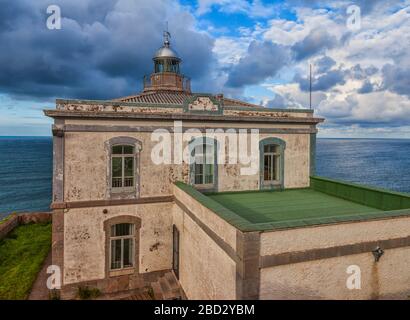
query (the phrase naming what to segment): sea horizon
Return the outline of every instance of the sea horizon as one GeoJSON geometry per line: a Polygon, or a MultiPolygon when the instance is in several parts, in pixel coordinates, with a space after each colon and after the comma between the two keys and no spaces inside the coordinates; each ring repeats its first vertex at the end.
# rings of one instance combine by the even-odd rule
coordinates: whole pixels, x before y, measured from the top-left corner
{"type": "MultiPolygon", "coordinates": [[[[399,139],[393,138],[317,138],[316,165],[316,175],[393,191],[410,193],[410,157],[410,139],[404,138],[399,139]]],[[[50,211],[50,207],[52,195],[52,136],[0,136],[0,183],[0,219],[14,212],[27,212],[50,211]]]]}
{"type": "MultiPolygon", "coordinates": [[[[317,139],[324,139],[345,140],[352,140],[356,139],[365,140],[410,140],[410,136],[408,139],[407,137],[403,138],[399,138],[379,137],[351,137],[319,137],[318,135],[317,139]]],[[[38,136],[29,135],[25,136],[7,135],[0,135],[0,139],[3,138],[50,138],[54,137],[52,135],[48,136],[36,135],[38,136]]]]}

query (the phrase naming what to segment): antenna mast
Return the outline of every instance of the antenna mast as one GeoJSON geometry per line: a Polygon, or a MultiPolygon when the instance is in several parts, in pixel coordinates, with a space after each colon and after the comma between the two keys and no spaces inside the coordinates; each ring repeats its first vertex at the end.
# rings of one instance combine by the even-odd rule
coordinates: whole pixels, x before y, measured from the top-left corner
{"type": "Polygon", "coordinates": [[[310,109],[312,109],[312,64],[310,64],[310,101],[309,106],[310,104],[310,109]]]}

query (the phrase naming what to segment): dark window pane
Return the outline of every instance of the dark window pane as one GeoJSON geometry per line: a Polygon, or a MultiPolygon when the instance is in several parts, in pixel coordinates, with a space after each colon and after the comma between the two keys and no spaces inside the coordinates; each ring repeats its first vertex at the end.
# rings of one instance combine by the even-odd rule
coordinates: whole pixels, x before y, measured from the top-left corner
{"type": "Polygon", "coordinates": [[[124,239],[123,242],[124,247],[123,248],[123,267],[125,268],[134,266],[133,265],[133,251],[133,240],[131,239],[124,239]]]}
{"type": "Polygon", "coordinates": [[[134,163],[134,158],[132,157],[125,157],[124,160],[124,176],[127,177],[132,177],[134,174],[134,169],[133,171],[134,163]]]}
{"type": "Polygon", "coordinates": [[[195,164],[195,174],[198,175],[203,174],[203,166],[205,165],[199,164],[195,164]]]}
{"type": "Polygon", "coordinates": [[[122,175],[122,158],[118,157],[113,157],[112,160],[112,176],[115,177],[121,177],[122,175]]]}
{"type": "Polygon", "coordinates": [[[264,151],[265,153],[269,153],[276,152],[276,146],[272,144],[268,145],[265,145],[264,147],[264,151]]]}
{"type": "Polygon", "coordinates": [[[124,146],[124,154],[133,154],[134,152],[134,147],[130,146],[124,146]]]}
{"type": "Polygon", "coordinates": [[[122,154],[122,146],[113,146],[112,151],[113,154],[122,154]]]}
{"type": "Polygon", "coordinates": [[[112,237],[124,236],[133,234],[133,224],[123,223],[121,224],[117,224],[112,227],[111,234],[112,237]]]}
{"type": "Polygon", "coordinates": [[[213,183],[214,167],[215,166],[211,165],[207,164],[209,165],[205,165],[205,184],[209,184],[213,183]]]}
{"type": "Polygon", "coordinates": [[[113,157],[112,160],[112,186],[113,188],[122,187],[122,158],[120,157],[113,157]]]}
{"type": "Polygon", "coordinates": [[[272,179],[271,173],[272,171],[272,156],[270,155],[265,155],[264,158],[264,180],[267,181],[273,180],[272,179]]]}
{"type": "Polygon", "coordinates": [[[117,269],[121,268],[121,239],[117,239],[119,240],[112,240],[111,243],[111,269],[117,269]]]}
{"type": "Polygon", "coordinates": [[[278,173],[278,157],[276,156],[274,156],[272,160],[273,161],[272,166],[272,172],[273,172],[272,176],[273,180],[279,180],[278,173]]]}
{"type": "Polygon", "coordinates": [[[197,184],[203,184],[203,176],[201,175],[195,175],[195,179],[194,183],[197,184]]]}

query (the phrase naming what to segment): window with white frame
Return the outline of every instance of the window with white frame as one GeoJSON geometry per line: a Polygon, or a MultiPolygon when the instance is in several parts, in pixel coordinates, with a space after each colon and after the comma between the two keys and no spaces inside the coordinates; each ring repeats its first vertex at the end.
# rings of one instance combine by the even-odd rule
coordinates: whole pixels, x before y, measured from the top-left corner
{"type": "Polygon", "coordinates": [[[199,145],[195,146],[194,151],[194,185],[210,185],[214,183],[214,171],[215,167],[214,162],[214,145],[204,143],[199,145]]]}
{"type": "Polygon", "coordinates": [[[134,146],[126,145],[115,145],[112,147],[111,158],[111,168],[112,178],[111,185],[113,190],[123,190],[132,189],[135,185],[135,150],[134,146]]]}
{"type": "Polygon", "coordinates": [[[110,235],[110,270],[116,270],[121,269],[130,268],[134,267],[134,246],[135,248],[134,224],[124,223],[119,223],[111,226],[110,235]]]}
{"type": "Polygon", "coordinates": [[[264,145],[263,156],[263,178],[264,182],[279,182],[280,178],[279,179],[280,161],[280,153],[279,146],[272,144],[264,145]]]}

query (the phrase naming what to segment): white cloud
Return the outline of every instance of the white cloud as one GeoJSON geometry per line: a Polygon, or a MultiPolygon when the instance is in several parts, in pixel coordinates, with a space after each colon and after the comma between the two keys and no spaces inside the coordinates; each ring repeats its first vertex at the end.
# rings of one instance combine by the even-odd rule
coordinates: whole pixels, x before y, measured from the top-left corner
{"type": "MultiPolygon", "coordinates": [[[[308,76],[308,63],[313,62],[315,71],[315,62],[326,55],[337,63],[330,69],[340,70],[346,74],[344,83],[340,83],[325,91],[313,92],[313,103],[317,115],[325,117],[327,121],[321,128],[325,135],[349,135],[366,134],[388,136],[394,131],[410,138],[410,95],[399,94],[383,88],[383,74],[381,70],[387,63],[402,70],[410,67],[410,61],[408,54],[410,47],[410,1],[406,1],[407,5],[392,13],[390,6],[380,4],[376,9],[363,16],[361,29],[353,33],[346,27],[343,6],[338,4],[339,11],[316,10],[308,8],[302,8],[296,9],[297,21],[289,21],[281,19],[272,19],[262,38],[291,47],[300,42],[315,30],[328,30],[339,41],[338,45],[299,63],[293,65],[293,70],[304,78],[308,76]],[[363,85],[367,85],[367,90],[363,90],[364,94],[359,93],[363,85]]],[[[309,102],[309,92],[301,91],[298,83],[291,81],[280,85],[265,83],[265,86],[285,100],[284,107],[307,107],[309,102]]],[[[403,89],[408,82],[403,78],[408,73],[404,72],[390,81],[403,81],[401,86],[397,85],[390,87],[403,89]]],[[[273,97],[263,99],[266,106],[273,97]]],[[[283,101],[276,98],[274,103],[283,101]]]]}

